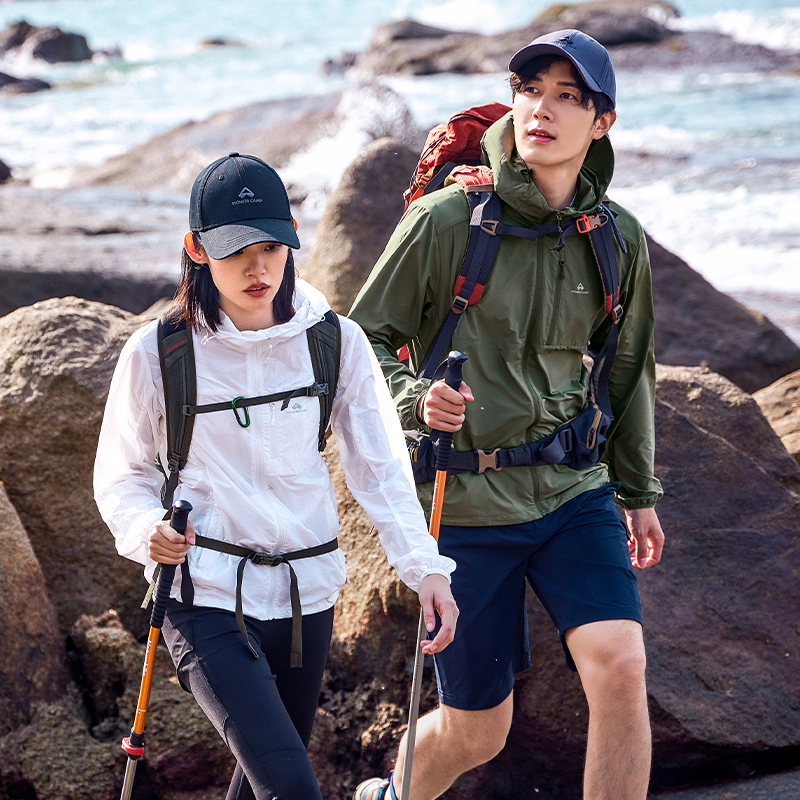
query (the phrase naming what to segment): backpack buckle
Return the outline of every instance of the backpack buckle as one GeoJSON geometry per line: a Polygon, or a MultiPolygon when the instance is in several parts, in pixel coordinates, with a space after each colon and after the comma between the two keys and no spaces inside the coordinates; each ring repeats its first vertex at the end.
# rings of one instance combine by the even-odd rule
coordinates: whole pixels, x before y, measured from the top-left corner
{"type": "Polygon", "coordinates": [[[497,464],[497,454],[500,449],[499,447],[492,450],[486,450],[478,449],[476,452],[478,459],[478,466],[477,473],[481,474],[488,469],[495,471],[499,471],[503,468],[497,464]]]}
{"type": "Polygon", "coordinates": [[[623,310],[622,305],[618,304],[612,309],[611,314],[614,324],[618,324],[621,319],[623,315],[623,310]]]}
{"type": "Polygon", "coordinates": [[[592,230],[602,227],[608,220],[607,214],[599,213],[594,213],[590,215],[585,214],[575,219],[577,231],[581,233],[588,233],[592,230]]]}
{"type": "Polygon", "coordinates": [[[451,311],[455,314],[460,315],[465,310],[469,303],[469,298],[465,298],[459,295],[455,297],[451,306],[451,311]]]}
{"type": "Polygon", "coordinates": [[[483,220],[480,225],[480,229],[489,234],[493,236],[497,235],[497,228],[500,223],[496,220],[483,220]]]}

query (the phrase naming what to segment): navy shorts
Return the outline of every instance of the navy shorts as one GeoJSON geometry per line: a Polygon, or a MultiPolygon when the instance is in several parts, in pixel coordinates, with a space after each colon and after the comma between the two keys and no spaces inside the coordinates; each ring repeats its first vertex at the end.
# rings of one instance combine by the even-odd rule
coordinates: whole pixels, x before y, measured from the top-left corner
{"type": "Polygon", "coordinates": [[[460,611],[454,641],[442,652],[434,656],[440,701],[447,706],[468,710],[491,709],[503,701],[513,689],[514,674],[531,666],[525,605],[525,582],[526,578],[558,629],[569,667],[575,669],[563,636],[569,629],[592,622],[615,619],[641,620],[641,606],[627,542],[627,531],[614,505],[612,487],[608,485],[581,494],[546,516],[528,523],[496,527],[440,526],[439,551],[456,561],[457,567],[452,577],[452,590],[460,611]]]}

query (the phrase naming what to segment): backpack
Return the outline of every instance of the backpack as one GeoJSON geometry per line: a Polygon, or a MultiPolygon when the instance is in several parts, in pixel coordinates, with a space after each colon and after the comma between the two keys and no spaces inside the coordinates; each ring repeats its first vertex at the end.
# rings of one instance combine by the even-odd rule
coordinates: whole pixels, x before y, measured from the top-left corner
{"type": "Polygon", "coordinates": [[[164,508],[171,507],[174,492],[177,486],[180,472],[187,461],[195,414],[232,410],[240,427],[248,427],[250,423],[248,407],[273,402],[282,402],[281,410],[287,409],[290,399],[301,396],[318,397],[320,402],[320,422],[318,440],[318,448],[321,453],[326,447],[326,432],[328,428],[338,379],[341,347],[340,321],[333,311],[328,311],[322,320],[306,330],[314,377],[314,383],[306,387],[253,398],[238,397],[224,402],[196,406],[196,374],[191,332],[187,329],[185,321],[168,316],[159,319],[157,330],[158,349],[165,399],[167,440],[167,466],[165,470],[157,456],[157,465],[166,478],[160,494],[164,508]]]}
{"type": "MultiPolygon", "coordinates": [[[[431,130],[408,189],[404,193],[406,209],[418,198],[454,181],[462,187],[469,203],[470,215],[468,244],[454,288],[454,301],[417,370],[417,377],[435,380],[442,376],[445,351],[466,308],[479,301],[489,277],[503,234],[533,240],[541,235],[560,234],[555,250],[563,249],[565,237],[579,233],[589,235],[603,285],[606,312],[611,319],[602,342],[590,342],[587,352],[593,361],[589,379],[587,404],[581,413],[561,426],[549,437],[512,448],[500,448],[451,453],[448,473],[497,471],[507,466],[561,464],[584,470],[597,462],[605,451],[605,435],[613,419],[608,392],[608,382],[616,351],[619,324],[623,311],[619,301],[619,281],[614,239],[625,253],[626,246],[614,220],[615,215],[605,199],[595,211],[567,220],[526,227],[506,225],[502,220],[501,202],[494,191],[492,170],[480,163],[480,141],[486,129],[510,110],[509,106],[494,103],[462,111],[431,130]]],[[[421,483],[435,479],[436,431],[430,436],[423,434],[407,439],[415,481],[421,483]]],[[[408,364],[408,349],[404,346],[398,353],[398,358],[408,364]]]]}

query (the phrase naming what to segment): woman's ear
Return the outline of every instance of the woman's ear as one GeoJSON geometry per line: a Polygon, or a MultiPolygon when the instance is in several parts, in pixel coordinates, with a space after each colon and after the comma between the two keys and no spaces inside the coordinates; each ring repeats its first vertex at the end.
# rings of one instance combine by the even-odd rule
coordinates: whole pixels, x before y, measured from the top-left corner
{"type": "Polygon", "coordinates": [[[192,232],[187,232],[184,238],[184,248],[191,259],[198,265],[203,264],[208,262],[208,257],[202,245],[196,245],[194,236],[192,232]]]}

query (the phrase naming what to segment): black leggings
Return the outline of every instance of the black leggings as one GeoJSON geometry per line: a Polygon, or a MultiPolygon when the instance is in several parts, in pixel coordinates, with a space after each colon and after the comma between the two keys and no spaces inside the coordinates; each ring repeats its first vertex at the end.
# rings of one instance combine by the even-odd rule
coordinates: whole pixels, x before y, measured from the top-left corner
{"type": "Polygon", "coordinates": [[[169,648],[182,686],[191,693],[235,756],[238,762],[225,800],[323,800],[306,751],[317,707],[322,676],[330,643],[334,609],[303,616],[303,668],[290,668],[291,619],[260,621],[245,617],[251,643],[261,652],[257,660],[247,650],[233,612],[207,607],[189,607],[170,599],[162,632],[169,648]]]}

